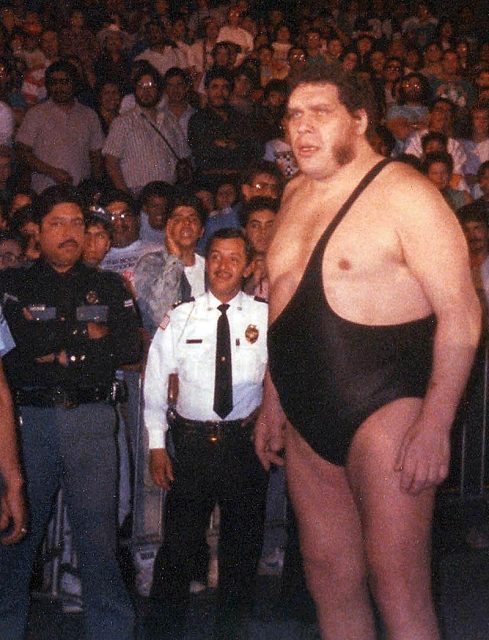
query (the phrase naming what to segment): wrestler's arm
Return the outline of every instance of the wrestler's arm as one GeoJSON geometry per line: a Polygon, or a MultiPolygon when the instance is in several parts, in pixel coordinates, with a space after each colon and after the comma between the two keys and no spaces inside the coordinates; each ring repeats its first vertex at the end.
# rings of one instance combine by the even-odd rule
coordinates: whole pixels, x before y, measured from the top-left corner
{"type": "Polygon", "coordinates": [[[278,395],[273,383],[268,368],[265,375],[264,383],[263,398],[258,417],[255,423],[254,434],[254,442],[256,454],[264,468],[268,471],[272,463],[280,466],[284,464],[284,459],[278,454],[284,447],[284,430],[286,418],[279,401],[278,395]]]}
{"type": "MultiPolygon", "coordinates": [[[[279,397],[267,368],[264,380],[263,399],[254,430],[254,439],[255,451],[264,468],[268,471],[271,464],[283,465],[285,460],[278,454],[284,449],[285,441],[284,434],[286,418],[280,403],[279,397]]],[[[277,214],[275,218],[273,235],[270,247],[267,253],[267,270],[270,282],[269,310],[272,317],[272,311],[276,306],[280,307],[283,301],[275,302],[278,295],[274,286],[277,276],[277,265],[283,266],[282,240],[275,242],[276,236],[280,236],[280,229],[285,226],[284,220],[286,211],[294,194],[301,185],[302,178],[298,176],[290,181],[286,186],[282,199],[281,209],[277,214]]]]}
{"type": "Polygon", "coordinates": [[[419,417],[407,432],[401,445],[396,463],[396,470],[400,472],[401,488],[414,496],[424,489],[441,483],[448,475],[449,455],[449,436],[452,423],[469,375],[480,334],[480,305],[472,283],[466,242],[457,220],[442,198],[424,179],[408,170],[407,178],[399,189],[400,179],[396,181],[398,191],[396,198],[400,197],[395,216],[397,230],[407,266],[421,284],[436,316],[437,324],[434,343],[432,375],[419,417]]]}

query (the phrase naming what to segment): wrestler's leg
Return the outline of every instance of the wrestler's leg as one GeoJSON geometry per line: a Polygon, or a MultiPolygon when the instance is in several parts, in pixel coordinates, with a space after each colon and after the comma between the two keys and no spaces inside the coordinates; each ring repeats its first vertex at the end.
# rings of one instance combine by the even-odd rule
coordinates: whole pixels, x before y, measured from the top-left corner
{"type": "Polygon", "coordinates": [[[375,636],[374,624],[368,595],[362,538],[359,517],[347,480],[345,469],[332,465],[317,455],[294,429],[288,425],[286,440],[286,469],[289,492],[297,518],[307,583],[316,605],[322,639],[349,640],[373,640],[375,636]]]}
{"type": "Polygon", "coordinates": [[[350,450],[347,468],[348,477],[361,518],[370,577],[370,585],[385,624],[389,640],[435,640],[439,638],[436,618],[432,602],[431,587],[430,545],[434,490],[426,490],[416,497],[401,492],[399,473],[394,471],[395,459],[405,432],[418,415],[422,400],[409,398],[395,401],[379,410],[368,419],[356,434],[350,450]]]}

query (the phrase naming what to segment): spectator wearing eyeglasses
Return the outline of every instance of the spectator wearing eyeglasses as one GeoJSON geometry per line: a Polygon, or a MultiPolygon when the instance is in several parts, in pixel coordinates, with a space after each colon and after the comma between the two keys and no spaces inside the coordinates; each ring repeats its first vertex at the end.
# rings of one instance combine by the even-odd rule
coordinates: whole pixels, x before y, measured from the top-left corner
{"type": "Polygon", "coordinates": [[[386,113],[390,107],[397,103],[397,97],[395,91],[398,82],[403,74],[403,64],[400,58],[392,56],[392,57],[387,58],[383,72],[383,96],[386,113]]]}
{"type": "Polygon", "coordinates": [[[120,274],[132,286],[134,275],[134,269],[137,262],[146,252],[161,248],[156,244],[145,242],[139,239],[140,218],[138,214],[136,205],[131,195],[123,191],[117,190],[104,192],[100,197],[99,204],[105,211],[111,223],[112,237],[111,247],[100,265],[102,269],[112,270],[120,274]]]}
{"type": "Polygon", "coordinates": [[[244,204],[253,198],[260,197],[272,198],[279,201],[282,194],[284,179],[279,169],[275,163],[263,160],[253,165],[243,174],[241,186],[241,192],[242,200],[235,204],[231,209],[227,209],[221,213],[209,217],[206,222],[203,236],[198,245],[197,251],[203,254],[208,240],[217,230],[228,227],[237,228],[241,228],[241,216],[244,204]]]}
{"type": "Polygon", "coordinates": [[[175,183],[177,160],[190,157],[190,151],[181,128],[170,121],[169,116],[158,107],[162,94],[163,82],[159,73],[149,65],[144,65],[134,76],[134,91],[136,107],[116,118],[111,125],[103,150],[107,172],[113,184],[117,189],[138,195],[145,185],[153,181],[163,181],[171,184],[175,183]]]}

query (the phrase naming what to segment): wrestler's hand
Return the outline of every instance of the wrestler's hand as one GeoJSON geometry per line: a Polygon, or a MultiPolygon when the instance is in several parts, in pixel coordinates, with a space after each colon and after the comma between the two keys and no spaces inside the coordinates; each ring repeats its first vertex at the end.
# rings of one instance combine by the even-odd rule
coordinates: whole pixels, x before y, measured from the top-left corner
{"type": "Polygon", "coordinates": [[[161,448],[157,449],[150,449],[150,455],[149,468],[152,479],[155,485],[165,490],[169,490],[174,480],[173,468],[171,460],[166,449],[161,448]]]}
{"type": "Polygon", "coordinates": [[[285,422],[282,414],[275,417],[273,412],[262,408],[259,414],[255,424],[253,436],[255,451],[263,467],[268,471],[272,463],[280,466],[284,466],[284,459],[278,454],[284,449],[285,441],[284,434],[285,422]]]}
{"type": "Polygon", "coordinates": [[[440,424],[434,425],[421,417],[414,423],[406,433],[403,440],[396,460],[395,469],[400,475],[400,486],[403,491],[415,496],[425,489],[434,487],[442,483],[448,476],[450,453],[449,428],[440,424]]]}

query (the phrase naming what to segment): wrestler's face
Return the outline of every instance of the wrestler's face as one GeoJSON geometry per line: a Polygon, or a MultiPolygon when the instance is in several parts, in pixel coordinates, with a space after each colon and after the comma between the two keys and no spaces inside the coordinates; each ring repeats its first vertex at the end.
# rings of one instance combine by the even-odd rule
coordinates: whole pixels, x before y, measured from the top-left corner
{"type": "Polygon", "coordinates": [[[242,238],[217,238],[212,240],[207,252],[206,261],[206,268],[209,284],[209,288],[212,294],[223,303],[229,302],[241,289],[242,280],[250,274],[251,270],[251,266],[248,261],[245,244],[242,238]]]}
{"type": "Polygon", "coordinates": [[[366,131],[368,122],[365,110],[359,110],[357,114],[351,115],[339,99],[337,88],[330,84],[300,84],[291,94],[288,105],[288,129],[293,150],[301,171],[306,175],[316,180],[328,179],[342,167],[348,164],[355,158],[357,141],[366,131]]]}

